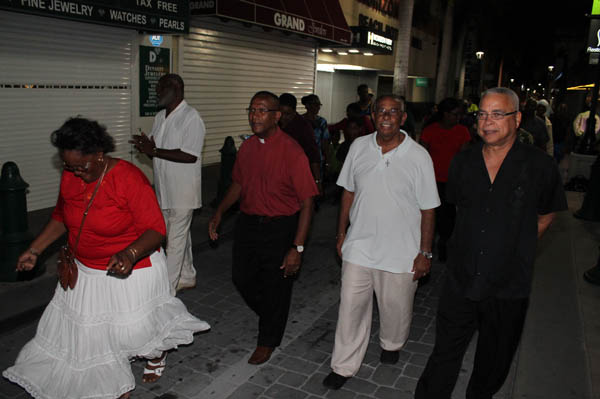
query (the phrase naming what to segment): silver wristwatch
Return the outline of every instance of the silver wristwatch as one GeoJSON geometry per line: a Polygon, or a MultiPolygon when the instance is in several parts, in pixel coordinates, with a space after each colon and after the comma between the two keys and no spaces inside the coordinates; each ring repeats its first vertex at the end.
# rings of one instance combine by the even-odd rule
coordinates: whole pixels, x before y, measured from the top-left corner
{"type": "Polygon", "coordinates": [[[431,260],[433,258],[433,254],[432,252],[428,252],[420,250],[419,249],[419,253],[426,257],[427,259],[431,260]]]}
{"type": "Polygon", "coordinates": [[[304,246],[302,245],[298,245],[292,244],[292,248],[296,249],[296,250],[298,253],[302,253],[304,250],[304,246]]]}

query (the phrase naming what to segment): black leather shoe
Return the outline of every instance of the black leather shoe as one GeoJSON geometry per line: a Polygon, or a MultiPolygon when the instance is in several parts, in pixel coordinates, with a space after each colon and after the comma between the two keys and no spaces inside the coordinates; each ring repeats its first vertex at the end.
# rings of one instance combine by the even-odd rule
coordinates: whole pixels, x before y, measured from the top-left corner
{"type": "Polygon", "coordinates": [[[399,358],[399,351],[389,351],[382,349],[380,357],[380,362],[384,364],[395,364],[398,362],[399,358]]]}
{"type": "Polygon", "coordinates": [[[337,390],[341,388],[350,377],[345,377],[338,374],[332,371],[323,381],[323,385],[328,388],[333,390],[337,390]]]}

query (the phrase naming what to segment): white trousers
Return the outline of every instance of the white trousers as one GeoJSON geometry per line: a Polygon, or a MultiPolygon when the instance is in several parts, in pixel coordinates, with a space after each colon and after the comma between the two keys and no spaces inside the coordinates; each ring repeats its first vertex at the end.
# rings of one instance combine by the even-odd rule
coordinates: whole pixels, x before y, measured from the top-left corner
{"type": "Polygon", "coordinates": [[[351,377],[357,373],[365,356],[369,341],[372,318],[373,292],[375,292],[379,311],[380,325],[379,340],[382,348],[389,351],[396,351],[402,348],[408,338],[412,317],[413,301],[418,282],[412,281],[413,273],[392,273],[361,266],[344,261],[342,267],[342,275],[339,312],[336,330],[331,366],[334,372],[345,377],[351,377]]]}
{"type": "Polygon", "coordinates": [[[175,296],[177,287],[180,282],[192,284],[195,280],[196,276],[196,271],[193,265],[192,250],[191,225],[193,213],[193,209],[163,209],[162,212],[166,224],[167,238],[166,249],[168,277],[172,296],[175,296]]]}

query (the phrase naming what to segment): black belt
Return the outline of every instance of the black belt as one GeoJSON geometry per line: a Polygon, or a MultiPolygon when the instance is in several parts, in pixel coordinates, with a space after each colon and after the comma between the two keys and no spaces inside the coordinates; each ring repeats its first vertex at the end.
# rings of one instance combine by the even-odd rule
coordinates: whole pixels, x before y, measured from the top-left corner
{"type": "Polygon", "coordinates": [[[243,213],[241,214],[249,221],[253,223],[262,224],[267,224],[277,220],[283,219],[285,218],[296,217],[297,214],[289,215],[268,216],[260,215],[251,215],[243,213]]]}

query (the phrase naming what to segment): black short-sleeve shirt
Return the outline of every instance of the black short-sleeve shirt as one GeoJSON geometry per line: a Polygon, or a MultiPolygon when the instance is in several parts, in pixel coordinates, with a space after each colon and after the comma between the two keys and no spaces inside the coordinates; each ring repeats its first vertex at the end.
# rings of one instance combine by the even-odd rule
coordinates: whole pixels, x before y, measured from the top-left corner
{"type": "Polygon", "coordinates": [[[533,146],[515,141],[500,168],[493,184],[490,180],[482,154],[483,143],[479,143],[468,149],[457,154],[451,163],[446,191],[446,200],[457,207],[456,224],[451,238],[448,243],[448,268],[455,287],[470,299],[479,300],[487,297],[510,298],[524,298],[529,296],[537,241],[537,216],[567,209],[566,199],[557,166],[551,157],[533,146]]]}

